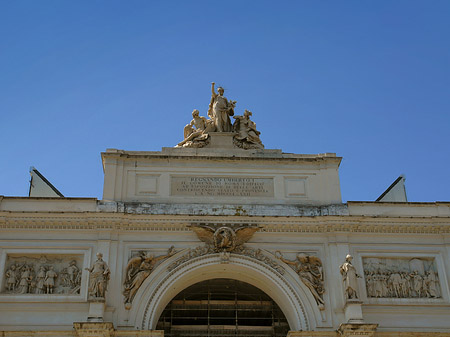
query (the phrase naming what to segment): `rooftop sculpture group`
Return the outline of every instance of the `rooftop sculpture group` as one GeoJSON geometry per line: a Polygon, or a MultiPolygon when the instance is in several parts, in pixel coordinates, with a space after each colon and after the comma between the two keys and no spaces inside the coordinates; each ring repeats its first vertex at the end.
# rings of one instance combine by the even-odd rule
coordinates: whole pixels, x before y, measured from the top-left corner
{"type": "Polygon", "coordinates": [[[192,113],[193,118],[190,123],[184,127],[184,140],[179,143],[176,147],[182,147],[199,148],[207,146],[209,142],[210,133],[215,132],[221,132],[234,133],[233,143],[237,147],[244,149],[262,149],[264,146],[259,138],[260,132],[256,130],[256,124],[250,120],[251,112],[246,109],[243,116],[234,116],[234,110],[236,105],[236,101],[228,100],[224,95],[224,90],[221,86],[215,92],[215,83],[212,81],[212,95],[208,110],[208,118],[200,116],[199,110],[194,109],[192,113]],[[234,117],[235,121],[232,125],[230,117],[234,117]]]}

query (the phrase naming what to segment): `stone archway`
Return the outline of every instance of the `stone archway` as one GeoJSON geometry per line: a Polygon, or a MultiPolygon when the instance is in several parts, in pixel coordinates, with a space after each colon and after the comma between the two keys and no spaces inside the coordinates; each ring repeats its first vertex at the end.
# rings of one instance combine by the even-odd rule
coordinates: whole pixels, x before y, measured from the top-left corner
{"type": "Polygon", "coordinates": [[[298,279],[297,275],[288,272],[282,275],[273,268],[257,259],[233,253],[225,264],[220,254],[216,253],[193,258],[168,271],[168,266],[176,260],[177,256],[170,258],[157,267],[139,289],[129,315],[133,320],[136,329],[149,330],[154,330],[162,312],[169,302],[182,290],[198,282],[216,278],[228,278],[248,283],[260,289],[276,302],[283,312],[292,330],[311,330],[315,328],[317,318],[320,314],[311,295],[306,287],[298,279]]]}

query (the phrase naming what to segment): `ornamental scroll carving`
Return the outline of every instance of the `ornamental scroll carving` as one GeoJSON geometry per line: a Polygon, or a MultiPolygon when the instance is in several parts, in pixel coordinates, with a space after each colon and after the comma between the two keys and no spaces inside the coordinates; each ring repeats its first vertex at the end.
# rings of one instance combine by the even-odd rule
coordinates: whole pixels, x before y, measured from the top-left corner
{"type": "Polygon", "coordinates": [[[163,260],[175,254],[174,246],[171,246],[168,250],[167,254],[155,257],[154,254],[146,251],[141,251],[133,253],[127,264],[124,285],[124,291],[123,291],[125,306],[127,309],[131,309],[131,304],[137,292],[144,281],[151,273],[156,266],[158,264],[163,260]]]}
{"type": "Polygon", "coordinates": [[[44,255],[40,256],[31,255],[29,256],[7,256],[4,278],[4,289],[1,290],[3,294],[23,295],[28,294],[47,294],[51,295],[58,294],[80,294],[82,272],[78,266],[81,265],[81,256],[49,256],[44,255]]]}
{"type": "Polygon", "coordinates": [[[434,259],[430,258],[393,258],[363,257],[363,264],[367,296],[373,298],[438,298],[442,297],[439,279],[434,259]]]}
{"type": "Polygon", "coordinates": [[[298,275],[301,281],[307,286],[314,298],[320,310],[324,310],[324,303],[323,294],[325,293],[323,271],[323,267],[320,258],[302,253],[297,254],[297,259],[292,261],[285,259],[282,255],[280,251],[276,251],[275,256],[285,263],[289,265],[298,275]]]}

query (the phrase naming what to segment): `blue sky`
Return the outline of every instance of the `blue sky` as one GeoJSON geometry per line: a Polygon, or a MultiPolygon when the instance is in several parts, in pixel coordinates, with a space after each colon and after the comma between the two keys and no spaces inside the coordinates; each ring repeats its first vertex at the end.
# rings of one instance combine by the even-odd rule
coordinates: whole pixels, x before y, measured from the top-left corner
{"type": "Polygon", "coordinates": [[[107,148],[154,151],[177,144],[182,138],[182,128],[191,118],[191,111],[196,107],[206,116],[212,80],[225,88],[225,96],[237,101],[236,115],[251,109],[265,147],[293,153],[315,153],[334,152],[343,157],[340,172],[343,200],[375,200],[401,173],[405,174],[409,201],[449,201],[450,135],[450,1],[92,1],[17,1],[0,1],[0,139],[2,146],[0,165],[0,195],[26,196],[28,192],[29,166],[36,166],[65,196],[85,196],[101,198],[103,181],[100,153],[107,148]]]}

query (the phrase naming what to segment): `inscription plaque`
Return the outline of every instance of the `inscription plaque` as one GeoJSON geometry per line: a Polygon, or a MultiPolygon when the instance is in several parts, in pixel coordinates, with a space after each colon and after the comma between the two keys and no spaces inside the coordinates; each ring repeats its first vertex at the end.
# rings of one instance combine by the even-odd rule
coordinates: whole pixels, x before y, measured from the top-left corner
{"type": "Polygon", "coordinates": [[[201,196],[224,197],[274,197],[274,187],[273,178],[234,177],[206,176],[171,176],[171,195],[176,196],[201,196]]]}

